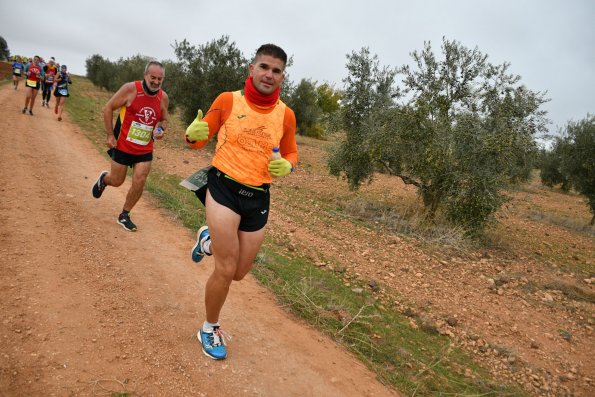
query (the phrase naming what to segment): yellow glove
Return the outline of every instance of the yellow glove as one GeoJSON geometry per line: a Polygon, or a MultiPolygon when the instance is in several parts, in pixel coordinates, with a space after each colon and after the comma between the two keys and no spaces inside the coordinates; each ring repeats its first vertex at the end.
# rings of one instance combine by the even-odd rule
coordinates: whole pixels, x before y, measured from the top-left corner
{"type": "Polygon", "coordinates": [[[209,127],[207,122],[202,121],[203,115],[202,110],[199,109],[196,117],[194,121],[187,127],[186,132],[186,139],[191,143],[208,139],[209,131],[209,127]]]}
{"type": "Polygon", "coordinates": [[[270,174],[275,177],[282,177],[288,175],[292,170],[292,164],[287,160],[283,158],[275,160],[271,160],[268,167],[270,174]]]}

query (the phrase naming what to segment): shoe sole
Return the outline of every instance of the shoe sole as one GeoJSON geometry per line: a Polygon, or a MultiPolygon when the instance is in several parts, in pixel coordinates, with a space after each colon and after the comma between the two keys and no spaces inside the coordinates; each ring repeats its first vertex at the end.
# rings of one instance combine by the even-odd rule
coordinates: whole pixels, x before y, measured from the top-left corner
{"type": "Polygon", "coordinates": [[[193,262],[198,263],[203,259],[205,255],[204,254],[200,256],[198,256],[198,260],[195,259],[195,255],[194,253],[197,248],[198,244],[199,246],[199,241],[197,241],[195,245],[193,247],[191,251],[191,258],[193,262]]]}
{"type": "Polygon", "coordinates": [[[128,228],[122,223],[118,220],[115,221],[127,231],[133,232],[137,231],[137,228],[131,229],[128,228]]]}

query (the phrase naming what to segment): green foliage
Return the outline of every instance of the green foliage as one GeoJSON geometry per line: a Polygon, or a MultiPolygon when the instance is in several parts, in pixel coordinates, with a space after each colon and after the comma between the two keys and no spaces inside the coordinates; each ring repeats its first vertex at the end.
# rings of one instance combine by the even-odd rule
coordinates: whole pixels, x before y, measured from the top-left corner
{"type": "Polygon", "coordinates": [[[328,163],[331,174],[336,175],[345,174],[351,189],[356,189],[366,180],[370,178],[374,169],[374,152],[382,147],[372,147],[374,143],[370,138],[373,133],[377,124],[382,122],[380,118],[381,114],[393,105],[392,98],[396,93],[392,88],[396,71],[385,68],[380,68],[377,56],[370,57],[369,48],[364,48],[358,53],[353,52],[348,57],[347,67],[349,74],[344,81],[347,87],[343,95],[343,104],[339,129],[344,129],[346,133],[345,138],[339,145],[331,149],[328,163]],[[374,116],[379,116],[378,120],[374,116]]]}
{"type": "Polygon", "coordinates": [[[10,51],[7,43],[5,39],[1,36],[0,37],[0,60],[8,60],[10,57],[10,51]]]}
{"type": "Polygon", "coordinates": [[[593,225],[595,218],[595,116],[587,116],[587,118],[575,123],[571,122],[568,124],[567,131],[569,142],[569,152],[565,159],[564,164],[565,172],[569,177],[575,189],[582,195],[586,197],[591,212],[594,216],[591,221],[593,225]]]}
{"type": "Polygon", "coordinates": [[[168,92],[169,102],[169,110],[171,111],[180,106],[180,99],[178,95],[176,95],[177,91],[177,86],[178,82],[182,81],[183,74],[181,68],[179,64],[173,61],[169,60],[162,61],[162,63],[165,68],[165,76],[162,87],[164,91],[168,92]]]}
{"type": "Polygon", "coordinates": [[[234,91],[242,88],[245,80],[248,75],[248,61],[237,47],[235,43],[230,41],[228,36],[224,36],[219,39],[197,47],[192,45],[186,40],[175,44],[174,51],[178,61],[170,95],[176,97],[183,110],[182,115],[183,122],[188,124],[195,118],[198,108],[206,112],[215,98],[223,91],[234,91]]]}
{"type": "Polygon", "coordinates": [[[320,138],[323,133],[318,123],[320,118],[321,112],[317,102],[317,95],[316,84],[307,79],[302,79],[293,92],[288,104],[294,111],[298,127],[297,132],[302,135],[320,138]]]}
{"type": "Polygon", "coordinates": [[[586,197],[589,208],[593,216],[589,224],[593,225],[595,221],[595,116],[587,115],[587,117],[577,122],[569,122],[561,137],[556,138],[552,151],[547,154],[546,159],[541,169],[541,181],[547,186],[552,186],[562,182],[562,190],[568,190],[572,186],[582,195],[586,197]]]}
{"type": "Polygon", "coordinates": [[[142,79],[143,77],[146,65],[153,59],[149,57],[139,55],[135,55],[127,59],[121,58],[115,63],[116,68],[116,72],[113,77],[114,83],[118,88],[128,82],[142,79]]]}
{"type": "Polygon", "coordinates": [[[142,79],[144,74],[144,68],[151,58],[139,55],[136,55],[130,58],[120,58],[118,61],[114,62],[104,58],[100,55],[96,54],[86,59],[86,63],[87,77],[92,81],[94,85],[109,91],[116,91],[124,84],[128,82],[142,79]]]}
{"type": "Polygon", "coordinates": [[[541,155],[540,166],[540,177],[542,184],[549,187],[553,187],[557,185],[561,185],[561,189],[566,192],[570,191],[571,183],[567,176],[562,173],[562,168],[561,157],[559,152],[562,145],[557,144],[554,150],[545,152],[541,155]]]}
{"type": "Polygon", "coordinates": [[[487,57],[476,48],[471,51],[455,41],[442,40],[444,60],[436,59],[430,44],[426,42],[423,51],[411,53],[416,69],[404,65],[395,72],[403,75],[402,90],[393,88],[395,73],[386,68],[380,69],[377,56],[371,57],[367,49],[348,57],[346,85],[340,126],[345,132],[345,139],[333,150],[329,163],[331,174],[345,176],[354,190],[373,177],[373,172],[380,170],[400,177],[404,182],[417,187],[429,217],[434,217],[439,209],[454,223],[463,227],[471,234],[482,232],[504,200],[500,192],[507,184],[525,180],[530,173],[536,148],[534,135],[545,130],[545,112],[539,108],[546,101],[541,93],[534,93],[518,83],[521,77],[507,73],[509,64],[496,66],[487,62],[487,57]]]}
{"type": "MultiPolygon", "coordinates": [[[[136,55],[129,58],[120,58],[118,61],[114,62],[104,58],[99,54],[95,54],[86,59],[87,78],[92,81],[95,86],[99,87],[111,92],[115,92],[125,83],[142,79],[144,75],[144,71],[147,64],[152,58],[140,55],[136,55]]],[[[175,108],[177,104],[175,96],[172,96],[170,90],[173,86],[172,80],[178,75],[177,64],[170,61],[162,61],[166,71],[163,88],[169,95],[169,109],[171,110],[175,108]]]]}
{"type": "Polygon", "coordinates": [[[327,125],[329,121],[340,108],[339,102],[342,94],[327,83],[320,85],[308,79],[302,79],[298,85],[295,85],[285,78],[282,88],[282,98],[295,112],[297,124],[297,132],[302,135],[320,139],[324,138],[327,125]]]}
{"type": "Polygon", "coordinates": [[[340,102],[342,98],[342,94],[327,83],[325,83],[316,87],[317,99],[317,103],[319,107],[323,114],[331,114],[338,111],[340,108],[340,102]]]}
{"type": "MultiPolygon", "coordinates": [[[[174,52],[177,59],[162,61],[166,71],[163,88],[170,96],[169,110],[180,107],[183,124],[189,124],[196,116],[197,109],[207,110],[218,95],[225,91],[233,91],[242,89],[249,72],[250,59],[245,58],[234,42],[230,41],[229,36],[223,36],[204,45],[195,46],[184,40],[173,45],[174,52]]],[[[298,133],[320,139],[324,136],[325,125],[327,121],[339,108],[341,93],[326,83],[319,86],[314,82],[304,79],[297,86],[286,76],[281,87],[281,99],[293,109],[296,115],[298,133]]],[[[97,54],[86,59],[87,76],[96,86],[114,92],[124,83],[142,78],[145,66],[149,59],[139,55],[113,62],[97,54]]],[[[286,67],[292,66],[293,58],[289,57],[286,67]]]]}

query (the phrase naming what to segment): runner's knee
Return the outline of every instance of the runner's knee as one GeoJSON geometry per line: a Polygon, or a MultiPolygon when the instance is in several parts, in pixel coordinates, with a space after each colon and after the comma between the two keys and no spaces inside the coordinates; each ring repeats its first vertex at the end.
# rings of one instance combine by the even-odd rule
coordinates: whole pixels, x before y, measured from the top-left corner
{"type": "Polygon", "coordinates": [[[112,174],[111,173],[107,179],[106,183],[111,186],[115,187],[119,187],[120,186],[124,183],[126,175],[124,174],[123,178],[112,174]]]}
{"type": "Polygon", "coordinates": [[[248,274],[249,270],[247,271],[239,271],[238,269],[234,275],[233,280],[236,281],[240,281],[248,274]]]}

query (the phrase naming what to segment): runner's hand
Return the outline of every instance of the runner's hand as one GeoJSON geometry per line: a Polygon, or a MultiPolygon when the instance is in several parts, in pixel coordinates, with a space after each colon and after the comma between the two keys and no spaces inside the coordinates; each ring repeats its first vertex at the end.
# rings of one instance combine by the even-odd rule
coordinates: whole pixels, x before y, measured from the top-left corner
{"type": "Polygon", "coordinates": [[[108,148],[116,148],[117,146],[117,141],[114,135],[112,134],[110,134],[106,139],[106,144],[108,148]]]}
{"type": "Polygon", "coordinates": [[[271,160],[268,167],[270,174],[275,177],[282,177],[288,175],[292,171],[292,167],[291,163],[287,160],[283,158],[275,160],[271,160]]]}
{"type": "Polygon", "coordinates": [[[153,138],[156,139],[162,139],[164,135],[164,129],[160,126],[156,126],[153,132],[153,138]]]}
{"type": "Polygon", "coordinates": [[[186,138],[188,142],[193,143],[199,141],[203,141],[208,139],[209,131],[209,127],[207,122],[202,121],[203,115],[202,110],[199,109],[197,115],[196,119],[187,127],[186,132],[186,138]]]}

